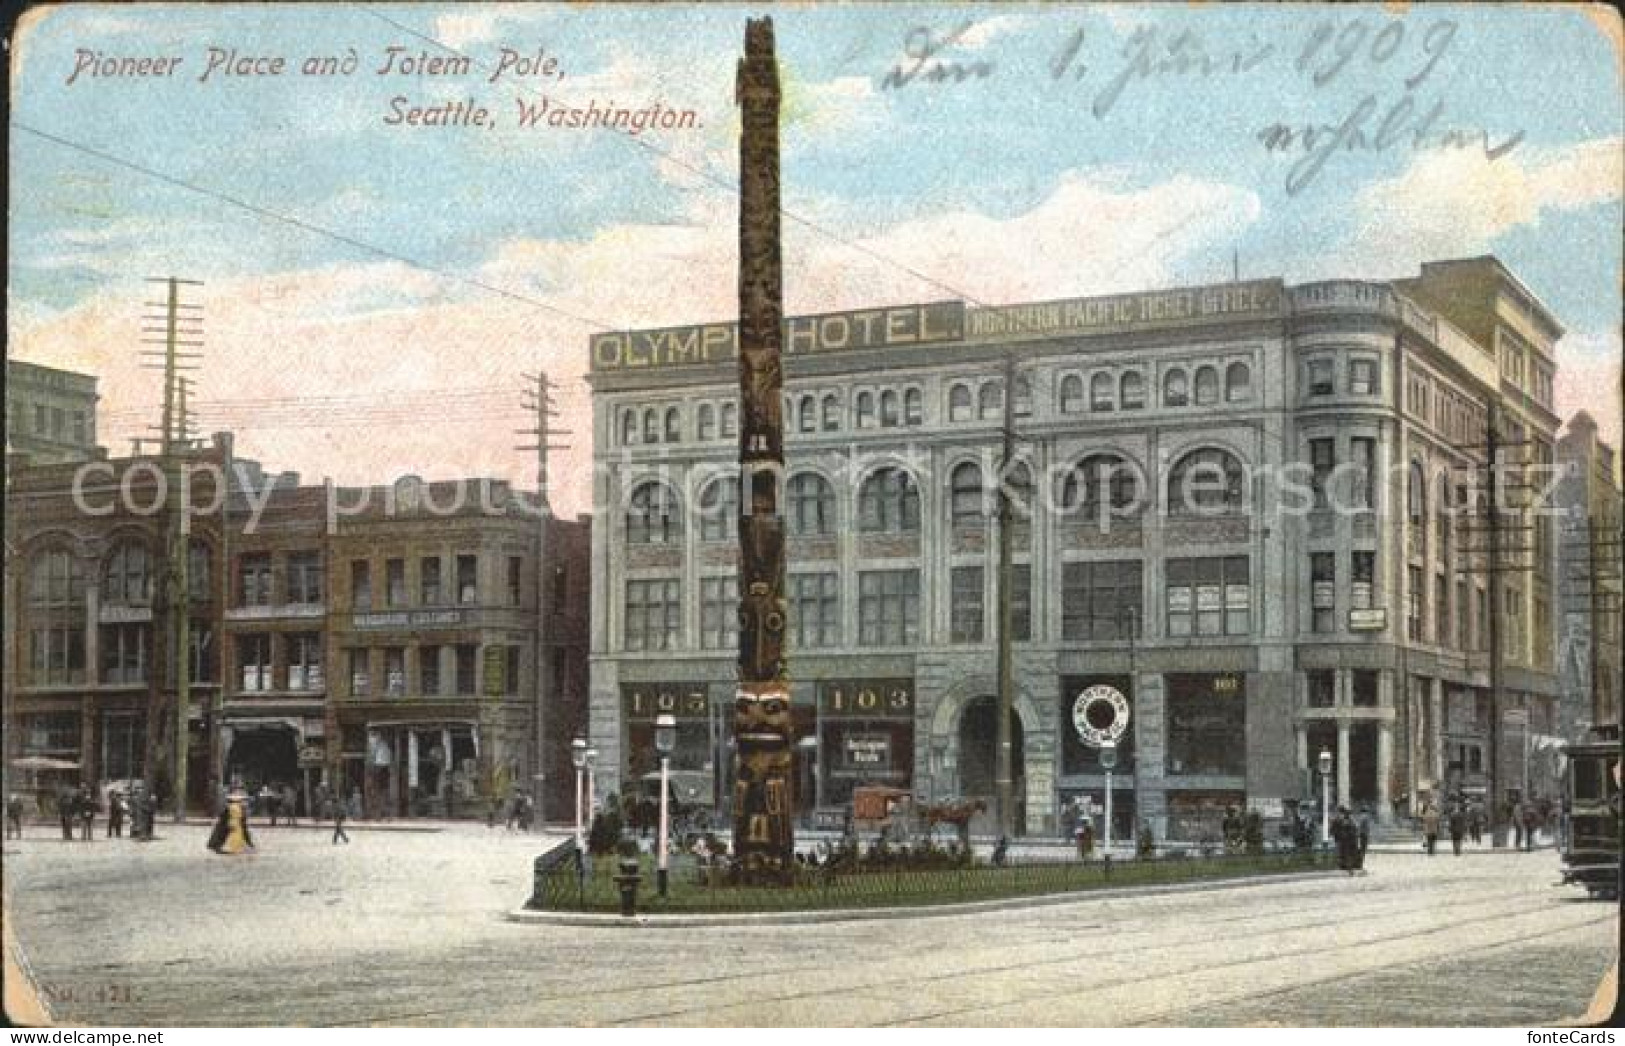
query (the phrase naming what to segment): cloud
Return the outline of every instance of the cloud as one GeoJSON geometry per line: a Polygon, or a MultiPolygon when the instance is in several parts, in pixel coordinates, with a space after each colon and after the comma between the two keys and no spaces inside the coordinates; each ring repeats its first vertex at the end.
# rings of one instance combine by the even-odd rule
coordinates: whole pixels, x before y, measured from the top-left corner
{"type": "MultiPolygon", "coordinates": [[[[201,289],[208,338],[196,393],[205,432],[227,426],[237,431],[239,451],[275,469],[296,469],[312,483],[325,474],[342,483],[384,482],[409,472],[433,478],[489,474],[529,485],[534,459],[514,450],[520,373],[543,368],[560,384],[557,426],[573,433],[554,465],[556,507],[585,512],[591,504],[591,410],[584,379],[591,326],[570,315],[619,329],[730,320],[736,308],[737,197],[715,192],[694,195],[684,222],[612,225],[578,239],[511,239],[496,246],[471,277],[532,301],[503,297],[397,262],[366,262],[213,281],[201,289]],[[386,412],[396,403],[408,403],[412,416],[386,412]]],[[[1139,188],[1073,173],[1030,210],[1002,219],[966,209],[878,228],[852,247],[785,222],[786,308],[797,313],[952,298],[958,289],[988,304],[1152,287],[1173,283],[1259,216],[1256,196],[1235,187],[1186,178],[1139,188]]],[[[112,286],[65,312],[15,309],[10,316],[13,351],[23,358],[98,374],[106,416],[101,439],[119,452],[155,418],[159,381],[136,356],[143,287],[134,282],[112,286]]],[[[855,225],[833,202],[817,212],[838,229],[855,225]]]]}
{"type": "Polygon", "coordinates": [[[1338,263],[1348,271],[1403,272],[1425,259],[1481,254],[1500,236],[1518,227],[1537,224],[1547,212],[1572,210],[1620,200],[1624,140],[1618,137],[1588,141],[1564,148],[1518,148],[1491,162],[1480,149],[1435,149],[1420,153],[1408,169],[1395,177],[1366,185],[1353,200],[1356,228],[1347,254],[1338,251],[1338,263]]]}
{"type": "Polygon", "coordinates": [[[1029,16],[1009,15],[998,15],[972,24],[958,37],[957,44],[963,50],[983,50],[994,40],[1000,36],[1011,34],[1025,27],[1031,20],[1029,16]]]}

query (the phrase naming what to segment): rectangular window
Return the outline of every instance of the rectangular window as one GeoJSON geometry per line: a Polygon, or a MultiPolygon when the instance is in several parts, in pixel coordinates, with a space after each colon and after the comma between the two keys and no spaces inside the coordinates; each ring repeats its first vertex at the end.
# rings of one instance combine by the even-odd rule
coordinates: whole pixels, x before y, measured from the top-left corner
{"type": "Polygon", "coordinates": [[[1351,671],[1352,702],[1354,706],[1371,708],[1379,705],[1378,675],[1377,671],[1356,669],[1351,671]]]}
{"type": "Polygon", "coordinates": [[[36,435],[45,435],[48,428],[48,411],[46,407],[42,405],[36,405],[34,409],[34,431],[36,435]]]}
{"type": "Polygon", "coordinates": [[[1354,506],[1361,508],[1375,508],[1378,471],[1376,465],[1376,440],[1364,437],[1355,437],[1350,440],[1350,452],[1356,472],[1354,478],[1354,506]]]}
{"type": "Polygon", "coordinates": [[[1330,479],[1336,466],[1335,453],[1335,440],[1330,438],[1319,438],[1309,440],[1311,467],[1311,487],[1313,494],[1313,507],[1319,511],[1329,507],[1329,487],[1330,479]]]}
{"type": "Polygon", "coordinates": [[[407,602],[407,595],[404,558],[386,559],[386,606],[391,607],[404,607],[407,602]]]}
{"type": "Polygon", "coordinates": [[[455,694],[462,696],[470,696],[476,694],[476,669],[478,649],[475,644],[460,644],[454,647],[455,659],[455,694]]]}
{"type": "Polygon", "coordinates": [[[244,554],[239,557],[238,584],[238,606],[265,606],[270,604],[272,599],[272,577],[271,556],[267,553],[244,554]]]}
{"type": "Polygon", "coordinates": [[[680,642],[681,622],[680,581],[658,579],[654,580],[630,580],[626,582],[625,644],[628,651],[665,650],[677,648],[680,642]]]}
{"type": "Polygon", "coordinates": [[[1243,777],[1247,769],[1245,676],[1238,674],[1170,674],[1165,676],[1166,768],[1170,776],[1220,776],[1243,777]]]}
{"type": "Polygon", "coordinates": [[[1031,596],[1031,568],[1026,565],[1016,565],[1011,568],[1012,590],[1012,637],[1014,641],[1022,642],[1031,640],[1032,603],[1031,596]]]}
{"type": "Polygon", "coordinates": [[[507,696],[518,696],[521,692],[521,648],[517,646],[508,646],[505,653],[505,669],[503,693],[507,696]]]}
{"type": "Polygon", "coordinates": [[[1241,635],[1250,632],[1250,589],[1248,556],[1200,559],[1177,559],[1167,561],[1167,584],[1166,595],[1168,634],[1173,637],[1192,636],[1241,635]]]}
{"type": "Polygon", "coordinates": [[[1314,396],[1324,396],[1334,394],[1334,385],[1332,360],[1311,360],[1308,365],[1308,377],[1309,395],[1314,396]]]}
{"type": "Polygon", "coordinates": [[[984,637],[984,581],[982,567],[954,567],[951,571],[950,640],[954,643],[980,643],[984,637]]]}
{"type": "Polygon", "coordinates": [[[313,551],[289,552],[287,559],[288,583],[288,602],[292,604],[320,604],[324,602],[324,576],[319,552],[313,551]]]}
{"type": "Polygon", "coordinates": [[[61,441],[66,435],[66,414],[63,408],[53,407],[51,412],[52,428],[52,437],[61,441]]]}
{"type": "Polygon", "coordinates": [[[1420,642],[1422,638],[1423,607],[1425,600],[1424,579],[1421,567],[1411,566],[1407,568],[1408,591],[1407,596],[1407,634],[1410,640],[1420,642]]]}
{"type": "Polygon", "coordinates": [[[270,690],[272,686],[271,636],[267,634],[245,634],[237,637],[240,689],[244,692],[257,692],[270,690]]]}
{"type": "Polygon", "coordinates": [[[1335,594],[1336,585],[1335,566],[1335,552],[1317,552],[1311,554],[1311,585],[1312,631],[1316,633],[1328,633],[1336,631],[1336,617],[1335,594]]]}
{"type": "Polygon", "coordinates": [[[441,677],[441,657],[442,647],[438,645],[426,645],[419,647],[417,654],[419,678],[419,693],[425,696],[440,696],[442,692],[441,677]]]}
{"type": "Polygon", "coordinates": [[[570,595],[569,586],[569,574],[567,568],[564,564],[556,564],[552,571],[551,610],[556,615],[564,613],[568,607],[570,595]]]}
{"type": "Polygon", "coordinates": [[[407,691],[405,656],[404,647],[393,646],[383,648],[384,695],[388,697],[404,697],[407,691]]]}
{"type": "Polygon", "coordinates": [[[36,685],[79,683],[84,681],[85,665],[85,650],[84,633],[81,628],[58,624],[32,629],[30,633],[30,679],[36,685]]]}
{"type": "Polygon", "coordinates": [[[462,605],[471,605],[478,602],[477,570],[477,557],[473,555],[457,555],[456,560],[456,587],[458,603],[462,605]]]}
{"type": "Polygon", "coordinates": [[[370,651],[363,648],[353,648],[348,651],[350,683],[350,692],[352,697],[369,697],[371,692],[370,679],[370,651]]]}
{"type": "Polygon", "coordinates": [[[135,624],[103,626],[100,637],[102,662],[102,683],[107,684],[130,684],[146,682],[149,659],[150,626],[135,624]]]}
{"type": "Polygon", "coordinates": [[[1075,640],[1119,640],[1137,634],[1142,605],[1142,569],[1140,560],[1064,563],[1062,578],[1062,637],[1075,640]]]}
{"type": "Polygon", "coordinates": [[[1307,705],[1311,708],[1332,708],[1335,704],[1335,672],[1330,670],[1317,670],[1307,672],[1307,705]]]}
{"type": "Polygon", "coordinates": [[[737,574],[723,577],[701,578],[701,625],[700,646],[707,649],[727,649],[736,647],[738,642],[738,587],[737,574]]]}
{"type": "Polygon", "coordinates": [[[919,572],[914,570],[863,571],[859,575],[859,618],[860,646],[895,646],[917,643],[919,639],[919,572]]]}
{"type": "Polygon", "coordinates": [[[1435,575],[1435,590],[1434,594],[1435,614],[1435,642],[1440,645],[1445,645],[1449,642],[1451,634],[1450,607],[1450,589],[1446,574],[1440,573],[1435,575]]]}
{"type": "Polygon", "coordinates": [[[523,561],[522,557],[509,556],[507,560],[507,587],[508,605],[516,607],[522,604],[522,593],[523,561]]]}
{"type": "Polygon", "coordinates": [[[72,415],[72,422],[73,442],[82,445],[88,443],[86,414],[82,411],[76,409],[72,415]]]}
{"type": "Polygon", "coordinates": [[[1356,550],[1351,552],[1351,606],[1355,609],[1371,609],[1375,607],[1375,552],[1367,550],[1356,550]]]}
{"type": "Polygon", "coordinates": [[[325,686],[322,639],[321,634],[294,634],[287,637],[288,679],[288,689],[296,691],[319,691],[325,686]]]}
{"type": "Polygon", "coordinates": [[[372,602],[370,586],[370,563],[366,560],[354,560],[351,564],[351,608],[356,611],[368,611],[372,609],[372,602]]]}
{"type": "Polygon", "coordinates": [[[1375,360],[1356,358],[1349,361],[1349,390],[1352,395],[1372,396],[1377,394],[1379,390],[1377,364],[1375,360]]]}
{"type": "Polygon", "coordinates": [[[216,670],[216,647],[213,630],[210,626],[194,620],[189,631],[189,644],[191,649],[192,683],[213,683],[218,681],[216,670]]]}
{"type": "Polygon", "coordinates": [[[1462,651],[1471,650],[1471,608],[1468,583],[1464,580],[1457,580],[1455,587],[1455,605],[1457,633],[1456,638],[1456,647],[1462,651]]]}
{"type": "Polygon", "coordinates": [[[1477,648],[1481,651],[1487,651],[1489,647],[1489,616],[1487,592],[1481,587],[1476,590],[1476,609],[1475,618],[1478,624],[1476,630],[1477,648]]]}
{"type": "Polygon", "coordinates": [[[789,611],[794,646],[805,648],[832,647],[840,645],[840,622],[838,616],[839,574],[832,573],[792,574],[789,578],[789,611]]]}
{"type": "Polygon", "coordinates": [[[420,596],[419,605],[424,606],[440,606],[443,602],[441,568],[441,561],[439,557],[425,557],[420,560],[420,596]]]}

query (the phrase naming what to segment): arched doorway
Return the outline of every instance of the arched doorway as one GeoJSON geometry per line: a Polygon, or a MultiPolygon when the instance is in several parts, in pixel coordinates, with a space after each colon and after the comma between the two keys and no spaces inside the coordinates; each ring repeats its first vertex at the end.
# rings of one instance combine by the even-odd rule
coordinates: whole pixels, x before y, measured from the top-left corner
{"type": "MultiPolygon", "coordinates": [[[[964,799],[981,799],[987,803],[987,814],[973,822],[973,830],[983,832],[995,831],[997,788],[997,727],[998,699],[993,696],[982,696],[967,702],[961,714],[958,736],[959,794],[964,799]]],[[[1012,774],[1015,809],[1012,818],[1017,835],[1023,833],[1025,822],[1025,788],[1024,733],[1019,715],[1012,709],[1010,715],[1012,746],[1012,774]]]]}
{"type": "Polygon", "coordinates": [[[297,784],[302,780],[298,765],[298,739],[296,730],[290,725],[257,725],[239,728],[235,731],[226,761],[226,784],[239,783],[254,792],[266,784],[275,787],[297,784]]]}

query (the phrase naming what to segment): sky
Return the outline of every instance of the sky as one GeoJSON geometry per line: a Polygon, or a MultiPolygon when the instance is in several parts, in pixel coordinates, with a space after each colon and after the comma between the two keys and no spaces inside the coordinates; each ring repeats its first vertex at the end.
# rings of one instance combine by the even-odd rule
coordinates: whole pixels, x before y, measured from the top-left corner
{"type": "Polygon", "coordinates": [[[735,312],[738,119],[732,84],[746,17],[773,15],[784,89],[782,203],[787,312],[805,313],[956,298],[983,305],[1133,291],[1246,277],[1387,279],[1414,275],[1423,260],[1494,253],[1560,318],[1558,413],[1587,409],[1619,445],[1622,194],[1621,29],[1602,6],[708,5],[162,5],[35,8],[13,37],[7,351],[18,358],[100,376],[101,441],[120,454],[157,419],[162,383],[138,355],[150,277],[186,277],[206,319],[192,402],[202,430],[234,429],[239,453],[318,482],[386,483],[400,476],[494,476],[533,483],[534,455],[520,451],[522,373],[544,370],[558,385],[555,509],[590,509],[587,344],[593,332],[731,319],[735,312]],[[691,126],[626,130],[520,122],[545,104],[544,113],[599,107],[692,112],[691,126]],[[441,112],[486,110],[482,125],[409,125],[407,111],[441,112]],[[1316,128],[1322,163],[1303,147],[1304,128],[1316,128]]]}

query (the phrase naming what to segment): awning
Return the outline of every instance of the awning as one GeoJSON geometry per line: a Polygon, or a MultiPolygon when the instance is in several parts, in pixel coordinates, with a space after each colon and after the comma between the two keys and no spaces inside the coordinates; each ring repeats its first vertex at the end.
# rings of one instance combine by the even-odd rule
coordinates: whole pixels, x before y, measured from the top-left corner
{"type": "Polygon", "coordinates": [[[42,756],[24,756],[11,761],[11,766],[16,769],[35,770],[80,770],[80,762],[42,756]]]}

